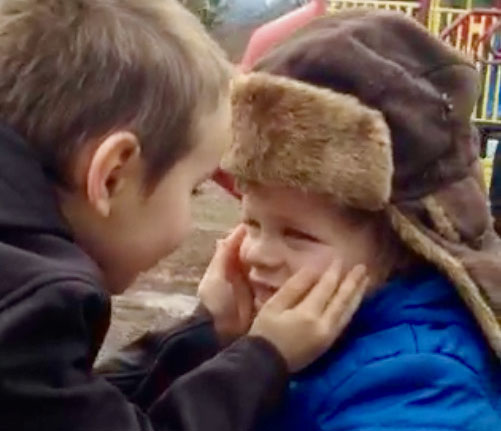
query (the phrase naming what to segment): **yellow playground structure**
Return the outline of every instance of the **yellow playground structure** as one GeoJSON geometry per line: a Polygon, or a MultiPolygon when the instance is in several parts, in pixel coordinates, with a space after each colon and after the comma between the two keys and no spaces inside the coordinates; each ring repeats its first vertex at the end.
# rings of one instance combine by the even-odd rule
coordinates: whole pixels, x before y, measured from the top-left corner
{"type": "Polygon", "coordinates": [[[501,128],[501,9],[472,9],[472,0],[466,0],[464,8],[442,6],[440,0],[419,1],[381,0],[330,0],[330,11],[334,12],[339,9],[352,8],[375,8],[400,11],[419,20],[425,24],[431,32],[470,56],[475,63],[482,77],[481,83],[482,87],[481,97],[474,115],[475,122],[481,126],[489,128],[501,128]]]}

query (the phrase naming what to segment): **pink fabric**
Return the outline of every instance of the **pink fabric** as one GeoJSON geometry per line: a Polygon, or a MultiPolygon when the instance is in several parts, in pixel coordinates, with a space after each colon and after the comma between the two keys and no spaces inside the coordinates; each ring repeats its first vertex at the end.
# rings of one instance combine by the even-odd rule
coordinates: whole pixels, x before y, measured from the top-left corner
{"type": "Polygon", "coordinates": [[[238,199],[241,199],[241,195],[237,190],[235,186],[235,182],[233,177],[228,173],[220,169],[218,169],[212,177],[212,180],[222,187],[232,195],[238,199]]]}
{"type": "MultiPolygon", "coordinates": [[[[296,30],[301,27],[307,24],[315,18],[321,16],[326,13],[327,6],[325,0],[313,0],[306,5],[280,17],[275,20],[265,24],[254,31],[250,39],[242,60],[240,64],[240,69],[245,72],[250,70],[254,65],[258,59],[262,57],[271,47],[284,40],[296,30]]],[[[213,180],[237,198],[241,197],[235,187],[234,181],[231,175],[219,169],[213,176],[213,180]]]]}
{"type": "Polygon", "coordinates": [[[313,0],[306,5],[280,17],[275,20],[265,24],[254,31],[244,54],[240,67],[243,72],[248,71],[253,67],[257,60],[265,54],[270,48],[286,38],[296,30],[305,25],[315,18],[326,13],[326,0],[313,0]]]}

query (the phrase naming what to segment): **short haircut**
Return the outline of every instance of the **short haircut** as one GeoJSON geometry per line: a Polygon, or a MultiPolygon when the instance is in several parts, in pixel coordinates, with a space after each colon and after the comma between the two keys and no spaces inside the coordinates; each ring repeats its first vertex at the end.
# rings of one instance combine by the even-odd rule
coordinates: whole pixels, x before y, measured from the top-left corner
{"type": "Polygon", "coordinates": [[[34,147],[47,174],[60,185],[71,186],[71,173],[74,160],[85,146],[119,129],[126,129],[137,135],[141,143],[142,155],[146,163],[146,183],[155,183],[184,154],[192,147],[191,131],[197,123],[196,116],[217,108],[222,93],[228,91],[232,68],[221,49],[213,42],[197,19],[175,0],[1,0],[0,5],[0,121],[18,132],[34,147]]]}

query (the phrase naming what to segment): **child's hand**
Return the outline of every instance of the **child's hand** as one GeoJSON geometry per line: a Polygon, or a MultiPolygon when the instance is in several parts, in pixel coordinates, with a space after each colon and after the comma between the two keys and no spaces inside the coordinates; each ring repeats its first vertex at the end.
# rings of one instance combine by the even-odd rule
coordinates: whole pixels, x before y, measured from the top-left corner
{"type": "Polygon", "coordinates": [[[218,242],[215,254],[198,288],[198,295],[204,305],[213,316],[216,330],[222,340],[230,340],[247,332],[251,324],[254,310],[254,299],[249,285],[241,269],[239,257],[239,249],[245,234],[245,227],[241,224],[225,239],[218,242]]]}
{"type": "Polygon", "coordinates": [[[288,280],[279,290],[261,309],[257,315],[248,335],[259,336],[266,339],[274,345],[285,359],[291,372],[298,371],[311,363],[327,350],[342,332],[358,308],[368,283],[365,267],[360,265],[351,270],[345,278],[341,279],[342,273],[341,264],[338,262],[329,267],[321,277],[307,269],[302,270],[288,280]]]}

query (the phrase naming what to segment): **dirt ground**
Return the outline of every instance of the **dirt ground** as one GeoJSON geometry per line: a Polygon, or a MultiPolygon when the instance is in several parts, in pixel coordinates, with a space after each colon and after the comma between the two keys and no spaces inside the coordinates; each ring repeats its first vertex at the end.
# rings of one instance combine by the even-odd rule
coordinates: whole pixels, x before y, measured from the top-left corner
{"type": "Polygon", "coordinates": [[[192,235],[180,249],[159,263],[156,268],[140,276],[135,284],[124,294],[113,298],[112,324],[97,362],[104,360],[116,350],[136,339],[149,330],[167,329],[184,317],[190,314],[197,305],[196,288],[213,253],[216,239],[223,237],[238,221],[238,202],[214,183],[208,182],[201,187],[200,194],[194,197],[193,208],[194,229],[192,235]]]}

